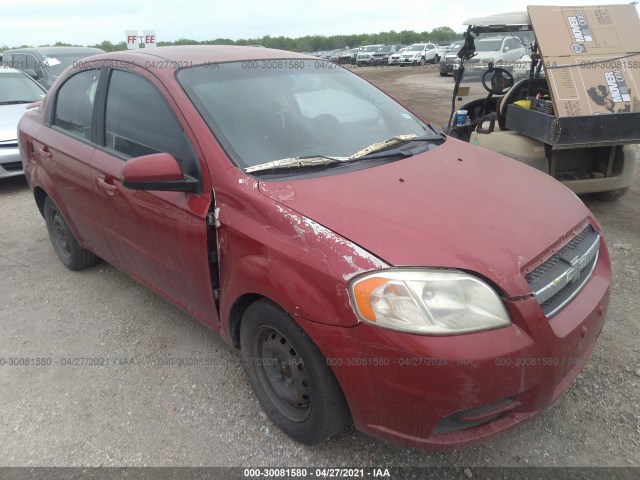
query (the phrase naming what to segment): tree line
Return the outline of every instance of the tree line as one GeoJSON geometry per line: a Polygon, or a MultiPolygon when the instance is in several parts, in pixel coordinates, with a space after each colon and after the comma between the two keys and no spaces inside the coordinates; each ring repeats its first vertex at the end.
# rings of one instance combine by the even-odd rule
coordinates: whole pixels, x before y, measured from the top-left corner
{"type": "MultiPolygon", "coordinates": [[[[411,30],[405,30],[398,32],[394,30],[370,34],[358,34],[326,36],[322,35],[310,35],[294,38],[282,36],[273,37],[268,35],[258,38],[233,40],[225,38],[219,38],[212,40],[199,41],[186,38],[181,38],[175,41],[158,41],[157,46],[188,45],[261,45],[265,47],[300,52],[311,52],[331,50],[347,47],[351,48],[373,44],[411,44],[426,41],[438,42],[443,41],[450,41],[462,38],[462,33],[457,33],[448,27],[438,27],[431,31],[416,32],[411,30]]],[[[87,46],[99,48],[108,52],[126,50],[127,48],[126,42],[113,43],[108,40],[92,45],[87,46]]],[[[41,46],[83,46],[60,42],[54,44],[41,46]]],[[[11,47],[3,46],[0,51],[6,50],[11,47]]],[[[28,47],[28,45],[22,45],[19,47],[28,47]]]]}

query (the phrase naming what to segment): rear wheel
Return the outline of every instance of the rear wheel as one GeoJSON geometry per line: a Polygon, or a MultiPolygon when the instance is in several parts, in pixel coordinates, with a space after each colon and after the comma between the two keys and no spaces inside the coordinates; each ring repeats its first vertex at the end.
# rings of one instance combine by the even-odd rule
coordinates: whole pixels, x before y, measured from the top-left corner
{"type": "Polygon", "coordinates": [[[349,417],[347,405],[339,385],[325,359],[304,331],[278,306],[267,300],[260,300],[249,306],[243,317],[240,331],[241,351],[245,367],[254,390],[263,408],[274,423],[293,439],[306,444],[313,444],[333,436],[343,428],[349,417]]]}
{"type": "Polygon", "coordinates": [[[440,72],[440,76],[444,77],[448,76],[448,73],[446,72],[440,72]]]}
{"type": "Polygon", "coordinates": [[[44,215],[50,239],[58,257],[65,266],[72,270],[78,270],[86,268],[98,262],[100,258],[91,252],[81,247],[76,240],[58,208],[50,197],[46,197],[44,204],[44,215]]]}

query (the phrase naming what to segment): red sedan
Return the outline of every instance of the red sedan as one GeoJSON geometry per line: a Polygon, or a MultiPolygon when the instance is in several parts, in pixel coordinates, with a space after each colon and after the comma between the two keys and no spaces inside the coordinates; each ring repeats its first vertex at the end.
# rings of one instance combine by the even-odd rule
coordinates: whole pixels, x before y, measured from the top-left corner
{"type": "Polygon", "coordinates": [[[497,434],[539,414],[564,391],[586,362],[602,328],[609,299],[610,261],[599,224],[581,201],[557,181],[518,162],[445,136],[355,74],[325,60],[287,52],[246,47],[202,46],[158,48],[98,55],[73,65],[57,80],[40,106],[27,113],[19,124],[19,141],[25,173],[59,259],[71,270],[86,268],[104,258],[210,326],[241,351],[247,374],[265,411],[281,429],[299,442],[314,443],[336,434],[351,417],[359,430],[409,446],[432,448],[462,445],[497,434]]]}

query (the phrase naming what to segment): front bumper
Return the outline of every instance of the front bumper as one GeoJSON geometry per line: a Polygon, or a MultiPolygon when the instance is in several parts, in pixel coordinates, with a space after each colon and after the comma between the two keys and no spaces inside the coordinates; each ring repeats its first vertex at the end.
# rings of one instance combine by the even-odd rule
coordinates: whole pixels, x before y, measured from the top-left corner
{"type": "Polygon", "coordinates": [[[5,146],[0,146],[0,178],[5,178],[24,174],[20,153],[16,142],[15,148],[13,145],[5,146]]]}
{"type": "Polygon", "coordinates": [[[454,61],[451,61],[446,63],[441,61],[439,65],[439,69],[441,73],[445,73],[452,74],[454,70],[454,61]]]}
{"type": "Polygon", "coordinates": [[[603,241],[597,265],[591,277],[577,296],[549,321],[533,297],[505,302],[513,322],[512,326],[484,332],[444,337],[413,335],[362,324],[350,329],[334,328],[304,321],[300,323],[316,342],[332,367],[345,393],[356,427],[371,435],[411,447],[430,449],[443,449],[463,446],[492,437],[538,415],[563,393],[581,370],[589,357],[604,323],[610,295],[610,261],[603,241]]]}
{"type": "Polygon", "coordinates": [[[356,58],[356,63],[358,66],[367,65],[373,65],[374,63],[374,58],[372,57],[364,57],[362,58],[356,58]]]}

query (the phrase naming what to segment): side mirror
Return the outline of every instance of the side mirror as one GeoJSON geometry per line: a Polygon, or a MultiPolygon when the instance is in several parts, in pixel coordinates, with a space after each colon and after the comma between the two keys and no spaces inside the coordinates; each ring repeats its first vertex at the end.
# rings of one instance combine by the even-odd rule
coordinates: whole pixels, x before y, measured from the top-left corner
{"type": "Polygon", "coordinates": [[[32,78],[37,80],[39,77],[35,70],[31,69],[26,69],[22,71],[32,78]]]}
{"type": "Polygon", "coordinates": [[[178,191],[190,193],[199,193],[200,187],[198,180],[183,173],[175,158],[171,155],[166,153],[157,153],[133,158],[126,162],[121,175],[121,179],[122,185],[126,188],[136,190],[163,191],[178,191]]]}

